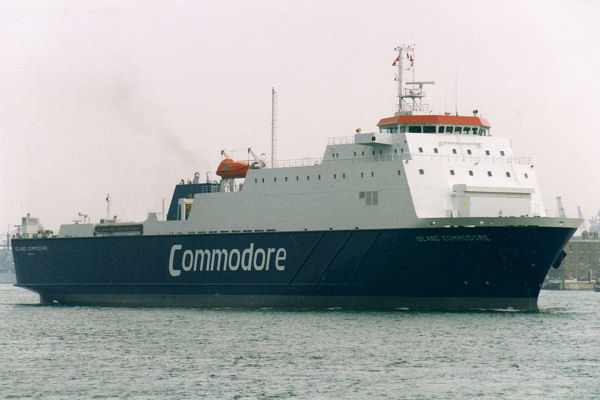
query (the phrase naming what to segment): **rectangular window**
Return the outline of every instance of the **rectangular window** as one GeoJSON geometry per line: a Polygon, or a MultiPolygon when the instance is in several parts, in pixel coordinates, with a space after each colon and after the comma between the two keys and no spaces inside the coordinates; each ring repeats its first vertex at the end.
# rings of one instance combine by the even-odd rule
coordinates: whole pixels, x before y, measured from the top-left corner
{"type": "Polygon", "coordinates": [[[346,177],[345,173],[343,173],[342,176],[343,179],[347,178],[346,177]]]}
{"type": "Polygon", "coordinates": [[[435,126],[424,126],[423,129],[423,133],[435,133],[435,126]]]}
{"type": "Polygon", "coordinates": [[[471,155],[472,153],[473,152],[469,149],[467,149],[467,154],[471,155]]]}
{"type": "Polygon", "coordinates": [[[505,155],[504,151],[501,150],[500,153],[501,156],[504,156],[505,155]]]}
{"type": "Polygon", "coordinates": [[[307,176],[307,181],[311,180],[310,179],[310,176],[307,176]]]}
{"type": "Polygon", "coordinates": [[[399,177],[401,174],[401,170],[398,170],[397,173],[399,177]]]}
{"type": "Polygon", "coordinates": [[[473,176],[473,171],[471,170],[468,171],[469,175],[469,176],[473,176]]]}
{"type": "Polygon", "coordinates": [[[276,183],[276,179],[278,178],[275,177],[273,178],[275,183],[276,183]]]}
{"type": "Polygon", "coordinates": [[[424,170],[423,169],[419,169],[419,173],[420,175],[424,175],[424,170]]]}
{"type": "Polygon", "coordinates": [[[333,179],[336,179],[336,174],[333,174],[333,179]]]}
{"type": "Polygon", "coordinates": [[[420,153],[423,153],[423,148],[421,147],[419,147],[418,150],[420,153]]]}
{"type": "Polygon", "coordinates": [[[434,148],[434,153],[438,154],[436,153],[438,153],[438,148],[434,148]]]}
{"type": "Polygon", "coordinates": [[[455,154],[457,154],[457,150],[456,149],[452,149],[452,153],[455,154]]]}
{"type": "Polygon", "coordinates": [[[526,173],[525,172],[524,176],[527,180],[528,178],[528,174],[526,173]]]}
{"type": "Polygon", "coordinates": [[[362,156],[366,155],[365,154],[363,150],[361,153],[362,153],[362,156]]]}
{"type": "Polygon", "coordinates": [[[364,176],[364,172],[361,172],[361,178],[365,177],[364,176]]]}
{"type": "Polygon", "coordinates": [[[297,175],[296,177],[296,181],[299,181],[299,177],[297,175]]]}
{"type": "Polygon", "coordinates": [[[490,151],[489,150],[485,150],[485,154],[489,156],[490,155],[490,151]]]}
{"type": "Polygon", "coordinates": [[[284,179],[286,183],[288,181],[288,177],[286,177],[284,179]]]}
{"type": "Polygon", "coordinates": [[[487,174],[490,178],[492,176],[492,172],[491,171],[487,171],[487,174]]]}
{"type": "Polygon", "coordinates": [[[411,133],[421,133],[422,131],[422,127],[420,126],[409,126],[408,132],[411,133]]]}
{"type": "Polygon", "coordinates": [[[510,172],[507,171],[506,174],[507,177],[510,177],[511,176],[510,172]]]}
{"type": "Polygon", "coordinates": [[[320,173],[318,176],[318,180],[321,180],[321,176],[320,173]]]}
{"type": "Polygon", "coordinates": [[[450,170],[450,175],[455,175],[455,171],[454,170],[450,170]]]}
{"type": "Polygon", "coordinates": [[[367,191],[366,194],[366,205],[368,206],[372,205],[372,191],[367,191]]]}

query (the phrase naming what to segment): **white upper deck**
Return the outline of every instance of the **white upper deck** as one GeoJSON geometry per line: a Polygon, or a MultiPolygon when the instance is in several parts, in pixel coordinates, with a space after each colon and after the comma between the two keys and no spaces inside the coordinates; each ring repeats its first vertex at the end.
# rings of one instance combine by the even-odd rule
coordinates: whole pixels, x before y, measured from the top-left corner
{"type": "MultiPolygon", "coordinates": [[[[187,209],[180,221],[158,221],[153,215],[142,227],[145,234],[362,229],[384,229],[417,227],[436,219],[443,219],[445,224],[462,224],[475,216],[496,225],[529,217],[544,217],[545,213],[531,160],[515,155],[509,138],[492,136],[489,123],[475,113],[471,116],[423,114],[423,81],[411,89],[404,89],[400,77],[399,106],[396,115],[378,121],[379,132],[369,133],[358,132],[352,136],[331,138],[321,159],[308,159],[292,162],[280,161],[270,168],[250,168],[244,179],[236,179],[236,185],[228,185],[229,191],[196,194],[193,199],[180,199],[180,206],[187,209]]],[[[62,225],[60,236],[90,235],[94,228],[90,226],[62,225]]],[[[397,60],[402,66],[406,48],[402,47],[397,60]]],[[[412,61],[409,51],[406,58],[412,61]]]]}

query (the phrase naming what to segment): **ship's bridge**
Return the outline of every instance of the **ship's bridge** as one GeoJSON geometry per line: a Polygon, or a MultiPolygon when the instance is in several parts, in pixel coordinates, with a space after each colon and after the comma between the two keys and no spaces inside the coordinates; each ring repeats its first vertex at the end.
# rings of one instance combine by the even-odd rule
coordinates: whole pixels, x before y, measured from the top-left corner
{"type": "Polygon", "coordinates": [[[436,134],[434,133],[486,136],[490,136],[490,125],[485,119],[475,116],[435,115],[397,115],[397,116],[381,119],[377,125],[380,133],[413,133],[436,134]]]}

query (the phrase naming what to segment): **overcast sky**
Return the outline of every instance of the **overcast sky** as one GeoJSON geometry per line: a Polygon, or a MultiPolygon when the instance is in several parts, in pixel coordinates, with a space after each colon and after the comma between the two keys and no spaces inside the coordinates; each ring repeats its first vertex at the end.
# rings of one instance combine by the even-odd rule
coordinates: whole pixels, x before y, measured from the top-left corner
{"type": "Polygon", "coordinates": [[[476,108],[491,123],[493,135],[511,137],[517,155],[533,157],[547,211],[556,215],[556,196],[562,196],[568,216],[576,216],[578,204],[587,218],[600,211],[600,175],[598,171],[600,119],[600,2],[596,1],[228,1],[3,1],[0,16],[0,183],[0,232],[19,223],[21,214],[30,212],[51,230],[76,218],[79,211],[90,215],[93,221],[106,216],[106,193],[112,194],[112,213],[124,220],[143,220],[149,211],[161,211],[163,198],[168,205],[174,186],[181,178],[192,179],[194,171],[215,171],[223,148],[244,159],[248,145],[258,152],[270,153],[271,86],[278,90],[278,159],[321,157],[329,136],[351,136],[356,128],[373,132],[379,119],[393,115],[395,102],[394,47],[402,43],[415,43],[416,80],[435,80],[436,86],[427,89],[428,102],[435,112],[454,111],[456,98],[459,113],[468,115],[476,108]]]}

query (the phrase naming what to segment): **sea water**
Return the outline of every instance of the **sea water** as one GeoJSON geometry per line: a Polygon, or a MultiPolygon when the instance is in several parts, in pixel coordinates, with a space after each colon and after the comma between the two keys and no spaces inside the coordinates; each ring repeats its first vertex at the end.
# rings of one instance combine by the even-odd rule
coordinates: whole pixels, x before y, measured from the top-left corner
{"type": "Polygon", "coordinates": [[[538,313],[506,310],[471,312],[420,312],[405,310],[390,312],[360,312],[342,309],[289,311],[272,309],[250,310],[228,309],[77,307],[39,305],[37,295],[9,285],[0,285],[0,398],[31,399],[310,399],[537,399],[600,399],[600,293],[588,291],[541,291],[538,313]]]}

